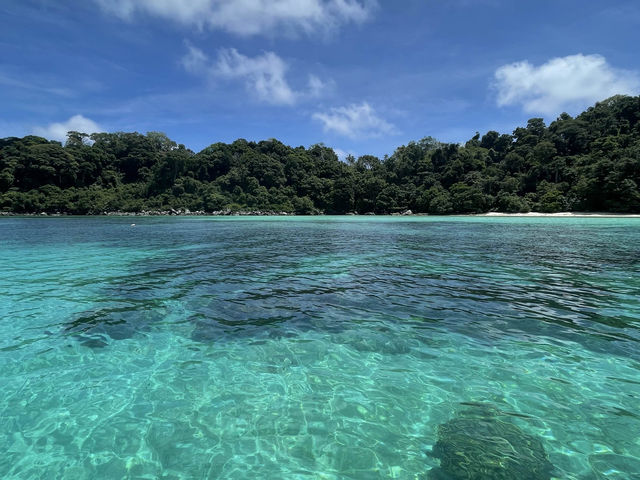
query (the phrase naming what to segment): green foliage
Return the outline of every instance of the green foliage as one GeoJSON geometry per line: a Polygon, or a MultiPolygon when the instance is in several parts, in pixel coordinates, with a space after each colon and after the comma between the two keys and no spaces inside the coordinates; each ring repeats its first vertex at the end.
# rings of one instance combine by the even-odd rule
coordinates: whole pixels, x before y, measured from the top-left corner
{"type": "Polygon", "coordinates": [[[481,189],[477,186],[470,186],[463,183],[455,183],[450,189],[452,204],[454,211],[462,213],[481,213],[489,210],[491,198],[487,195],[484,195],[481,189]]]}
{"type": "Polygon", "coordinates": [[[196,154],[159,132],[86,134],[70,131],[65,145],[35,136],[0,138],[0,209],[23,213],[56,212],[78,214],[97,214],[115,210],[128,211],[185,209],[209,212],[231,210],[287,211],[302,214],[353,212],[387,214],[408,210],[432,214],[539,211],[550,212],[569,210],[623,212],[640,212],[640,97],[615,96],[593,106],[575,118],[563,113],[547,127],[541,118],[533,118],[509,135],[493,131],[476,135],[463,145],[441,143],[430,137],[404,145],[383,159],[367,155],[341,162],[331,148],[319,143],[308,148],[287,146],[274,139],[256,142],[239,139],[231,144],[215,143],[196,154]]]}
{"type": "Polygon", "coordinates": [[[498,211],[506,213],[525,213],[530,211],[530,207],[526,199],[518,196],[512,193],[501,191],[497,196],[495,205],[498,211]]]}
{"type": "Polygon", "coordinates": [[[548,213],[566,211],[568,204],[566,199],[558,187],[543,181],[538,187],[539,195],[539,200],[536,207],[536,210],[541,212],[548,213]]]}

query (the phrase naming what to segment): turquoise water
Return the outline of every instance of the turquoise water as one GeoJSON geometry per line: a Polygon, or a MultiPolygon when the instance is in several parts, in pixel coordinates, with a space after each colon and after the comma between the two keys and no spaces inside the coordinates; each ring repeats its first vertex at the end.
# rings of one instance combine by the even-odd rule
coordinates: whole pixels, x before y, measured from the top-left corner
{"type": "Polygon", "coordinates": [[[332,479],[425,478],[440,461],[428,453],[437,440],[437,427],[478,404],[490,405],[499,418],[540,439],[559,479],[638,479],[640,467],[640,219],[580,218],[378,218],[374,217],[242,218],[97,218],[0,218],[0,452],[0,478],[332,479]]]}

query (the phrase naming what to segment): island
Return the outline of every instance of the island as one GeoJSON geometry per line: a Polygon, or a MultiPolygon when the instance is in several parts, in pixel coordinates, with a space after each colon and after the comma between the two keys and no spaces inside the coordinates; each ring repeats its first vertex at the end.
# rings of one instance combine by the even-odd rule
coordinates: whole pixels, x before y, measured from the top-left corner
{"type": "Polygon", "coordinates": [[[475,135],[464,144],[443,143],[429,136],[402,146],[383,158],[367,155],[340,160],[333,149],[321,144],[291,147],[273,139],[257,142],[240,139],[230,144],[215,143],[196,153],[159,132],[137,133],[86,133],[71,131],[65,144],[35,136],[0,138],[0,214],[71,214],[75,215],[126,214],[221,214],[242,213],[265,214],[396,214],[400,213],[455,214],[553,212],[593,212],[640,213],[640,97],[618,95],[598,103],[574,118],[564,113],[547,126],[542,118],[534,118],[508,135],[493,131],[475,135]]]}

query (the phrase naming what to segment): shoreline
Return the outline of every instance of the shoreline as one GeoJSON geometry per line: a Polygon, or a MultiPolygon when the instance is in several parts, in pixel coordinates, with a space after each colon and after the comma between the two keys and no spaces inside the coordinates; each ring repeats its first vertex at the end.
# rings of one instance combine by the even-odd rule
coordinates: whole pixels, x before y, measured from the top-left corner
{"type": "Polygon", "coordinates": [[[204,217],[215,216],[298,216],[312,217],[314,216],[375,217],[494,217],[554,218],[640,218],[640,213],[588,212],[564,212],[546,213],[538,212],[516,213],[492,212],[477,214],[464,214],[432,215],[425,213],[409,213],[377,214],[369,213],[361,214],[353,213],[328,215],[318,214],[300,215],[288,212],[252,211],[213,211],[215,212],[171,210],[164,211],[123,212],[119,211],[94,214],[46,213],[47,212],[32,213],[0,212],[0,217],[81,217],[85,216],[92,217],[106,216],[113,217],[145,217],[168,216],[200,216],[204,217]]]}
{"type": "Polygon", "coordinates": [[[470,216],[491,217],[554,217],[587,218],[596,218],[600,217],[605,218],[640,218],[640,214],[632,213],[595,212],[565,212],[545,213],[539,212],[517,213],[487,212],[489,213],[472,215],[470,216]]]}

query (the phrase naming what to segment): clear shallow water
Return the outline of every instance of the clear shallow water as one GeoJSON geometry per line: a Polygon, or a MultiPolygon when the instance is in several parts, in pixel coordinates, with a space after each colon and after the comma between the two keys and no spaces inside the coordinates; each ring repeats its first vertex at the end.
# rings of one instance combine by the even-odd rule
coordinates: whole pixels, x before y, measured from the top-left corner
{"type": "Polygon", "coordinates": [[[640,219],[510,218],[104,218],[0,218],[0,452],[0,478],[324,478],[328,479],[423,478],[440,462],[426,453],[437,441],[437,427],[475,403],[490,404],[503,420],[540,439],[559,478],[592,479],[640,479],[640,219]]]}

